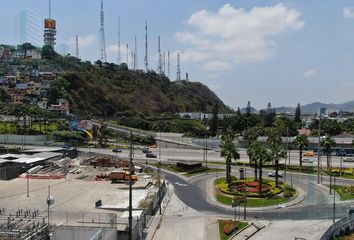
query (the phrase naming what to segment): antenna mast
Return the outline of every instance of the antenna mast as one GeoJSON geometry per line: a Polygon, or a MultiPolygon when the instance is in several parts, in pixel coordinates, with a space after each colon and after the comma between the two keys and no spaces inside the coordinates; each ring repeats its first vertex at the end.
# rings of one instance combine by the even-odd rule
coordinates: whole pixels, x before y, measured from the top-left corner
{"type": "Polygon", "coordinates": [[[51,0],[49,0],[49,19],[51,19],[51,0]]]}
{"type": "Polygon", "coordinates": [[[146,73],[148,70],[148,31],[147,22],[146,20],[145,27],[145,57],[144,59],[146,73]]]}
{"type": "Polygon", "coordinates": [[[161,49],[160,40],[160,36],[158,36],[158,74],[162,74],[162,65],[161,56],[162,58],[161,53],[161,49]]]}
{"type": "Polygon", "coordinates": [[[103,0],[101,0],[101,4],[100,21],[100,42],[101,40],[100,47],[100,55],[101,61],[105,62],[107,61],[106,58],[105,39],[104,26],[104,17],[103,4],[103,0]]]}
{"type": "Polygon", "coordinates": [[[166,64],[165,51],[163,53],[163,75],[165,75],[166,71],[166,64]]]}
{"type": "Polygon", "coordinates": [[[135,35],[134,44],[135,44],[134,47],[134,64],[133,66],[134,70],[137,70],[138,66],[137,53],[138,49],[137,51],[137,38],[135,35]]]}
{"type": "Polygon", "coordinates": [[[177,79],[175,80],[180,81],[181,80],[181,76],[180,65],[180,54],[178,51],[177,58],[177,79]]]}
{"type": "Polygon", "coordinates": [[[77,34],[76,37],[76,58],[79,58],[79,38],[77,34]]]}
{"type": "Polygon", "coordinates": [[[129,46],[130,45],[126,44],[126,63],[128,67],[129,65],[129,46]]]}
{"type": "Polygon", "coordinates": [[[168,67],[168,71],[167,73],[168,75],[169,80],[170,78],[170,52],[168,49],[167,59],[168,65],[167,63],[168,67]]]}
{"type": "Polygon", "coordinates": [[[117,57],[117,64],[119,65],[121,62],[121,52],[120,47],[121,47],[120,32],[120,16],[118,16],[118,42],[117,57]]]}

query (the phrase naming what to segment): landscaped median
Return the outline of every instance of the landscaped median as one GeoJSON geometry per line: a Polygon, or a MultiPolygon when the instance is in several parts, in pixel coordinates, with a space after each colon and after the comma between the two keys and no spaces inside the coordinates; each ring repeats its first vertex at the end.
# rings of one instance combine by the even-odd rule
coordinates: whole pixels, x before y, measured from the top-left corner
{"type": "Polygon", "coordinates": [[[205,173],[208,172],[216,172],[220,170],[216,168],[211,168],[203,166],[189,170],[187,170],[180,168],[174,164],[163,163],[159,163],[153,162],[155,163],[150,163],[148,164],[156,167],[160,166],[160,168],[173,172],[183,174],[187,176],[192,176],[205,173]]]}
{"type": "Polygon", "coordinates": [[[234,234],[241,231],[243,229],[249,225],[247,222],[238,221],[228,220],[218,220],[219,230],[220,240],[227,240],[234,234]]]}
{"type": "Polygon", "coordinates": [[[234,178],[230,184],[227,183],[225,178],[220,178],[216,180],[215,179],[214,184],[216,188],[215,197],[218,202],[227,205],[232,205],[233,202],[238,202],[239,204],[243,204],[246,196],[246,207],[262,207],[275,205],[282,204],[288,202],[294,198],[297,194],[296,190],[285,183],[280,181],[277,187],[274,180],[263,179],[262,183],[262,187],[260,189],[259,183],[252,178],[248,178],[245,180],[239,180],[234,178]]]}
{"type": "Polygon", "coordinates": [[[341,200],[343,201],[348,200],[353,200],[354,198],[354,187],[353,185],[349,186],[340,186],[338,185],[334,187],[336,191],[339,195],[341,200]]]}

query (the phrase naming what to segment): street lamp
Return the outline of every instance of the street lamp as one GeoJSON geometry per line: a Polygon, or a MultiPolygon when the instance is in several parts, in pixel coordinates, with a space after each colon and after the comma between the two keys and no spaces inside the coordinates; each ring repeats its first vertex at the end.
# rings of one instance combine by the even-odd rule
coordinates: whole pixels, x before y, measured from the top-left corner
{"type": "Polygon", "coordinates": [[[29,169],[34,165],[32,164],[28,165],[27,167],[25,166],[21,167],[25,169],[26,169],[26,173],[27,183],[27,197],[29,197],[29,169]]]}
{"type": "MultiPolygon", "coordinates": [[[[321,130],[321,116],[319,116],[319,121],[318,138],[318,148],[317,152],[318,156],[317,165],[317,183],[320,184],[320,160],[321,162],[320,155],[320,148],[321,132],[320,134],[321,130]]],[[[321,177],[322,177],[322,167],[321,168],[321,177]]],[[[321,178],[321,182],[322,182],[322,178],[321,178]]],[[[322,161],[321,164],[322,165],[322,161]]]]}

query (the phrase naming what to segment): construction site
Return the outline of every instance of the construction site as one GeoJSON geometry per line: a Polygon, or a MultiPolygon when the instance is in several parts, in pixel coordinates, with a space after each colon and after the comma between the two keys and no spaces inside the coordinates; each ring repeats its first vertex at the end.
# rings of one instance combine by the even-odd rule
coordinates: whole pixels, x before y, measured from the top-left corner
{"type": "MultiPolygon", "coordinates": [[[[112,237],[102,239],[114,239],[118,236],[122,239],[128,236],[129,180],[132,179],[132,210],[135,234],[141,236],[148,224],[150,218],[156,210],[157,202],[161,201],[162,197],[166,192],[166,186],[164,182],[158,184],[156,173],[153,171],[134,164],[131,167],[129,161],[120,159],[112,155],[92,154],[88,156],[79,153],[77,157],[71,158],[64,154],[56,154],[41,152],[42,156],[55,156],[55,158],[40,158],[25,154],[8,154],[0,155],[0,159],[9,164],[13,161],[22,162],[23,166],[16,168],[19,172],[16,178],[1,181],[0,196],[0,221],[1,239],[47,239],[42,237],[50,232],[54,235],[51,239],[88,239],[99,231],[112,237]],[[52,198],[52,204],[48,205],[48,197],[52,198]],[[72,232],[71,236],[76,238],[68,238],[67,232],[72,232]],[[158,192],[160,184],[164,190],[158,192]],[[48,225],[52,227],[47,231],[48,225]]],[[[7,169],[13,171],[12,167],[7,169]]]]}

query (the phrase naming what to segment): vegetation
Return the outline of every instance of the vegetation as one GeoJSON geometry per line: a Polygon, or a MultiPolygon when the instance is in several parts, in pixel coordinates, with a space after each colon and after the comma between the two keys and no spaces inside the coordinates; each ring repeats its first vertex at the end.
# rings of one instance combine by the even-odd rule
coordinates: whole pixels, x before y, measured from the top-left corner
{"type": "Polygon", "coordinates": [[[345,201],[346,200],[350,200],[354,199],[354,187],[353,185],[349,186],[344,186],[336,185],[334,188],[339,195],[341,200],[345,201]]]}
{"type": "Polygon", "coordinates": [[[327,172],[329,172],[331,168],[331,161],[330,163],[331,152],[332,146],[333,148],[336,144],[335,140],[330,137],[331,136],[327,136],[321,141],[321,145],[324,149],[325,155],[326,153],[327,163],[327,172]]]}
{"type": "Polygon", "coordinates": [[[233,233],[240,231],[249,225],[248,224],[247,222],[242,222],[230,220],[218,220],[220,239],[221,240],[228,240],[233,233]]]}
{"type": "Polygon", "coordinates": [[[302,158],[303,154],[302,154],[304,149],[306,149],[309,145],[309,140],[307,136],[305,135],[299,135],[295,138],[294,143],[299,150],[299,161],[300,169],[302,166],[302,158]]]}
{"type": "Polygon", "coordinates": [[[225,157],[226,161],[226,179],[229,184],[231,181],[231,163],[233,159],[237,161],[240,157],[240,155],[237,150],[233,142],[235,136],[231,128],[228,128],[225,134],[222,136],[222,140],[220,145],[221,151],[221,153],[220,153],[222,157],[225,157]]]}

